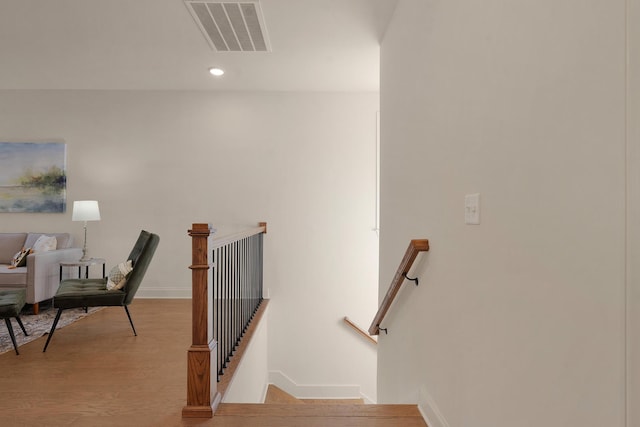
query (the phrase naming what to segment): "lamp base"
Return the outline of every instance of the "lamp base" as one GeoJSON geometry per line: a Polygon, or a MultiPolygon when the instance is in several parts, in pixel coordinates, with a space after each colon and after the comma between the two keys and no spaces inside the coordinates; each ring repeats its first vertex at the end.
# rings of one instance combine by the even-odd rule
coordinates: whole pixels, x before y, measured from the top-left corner
{"type": "Polygon", "coordinates": [[[84,221],[84,240],[81,259],[78,261],[82,262],[86,262],[90,260],[91,259],[87,254],[87,223],[88,222],[84,221]]]}

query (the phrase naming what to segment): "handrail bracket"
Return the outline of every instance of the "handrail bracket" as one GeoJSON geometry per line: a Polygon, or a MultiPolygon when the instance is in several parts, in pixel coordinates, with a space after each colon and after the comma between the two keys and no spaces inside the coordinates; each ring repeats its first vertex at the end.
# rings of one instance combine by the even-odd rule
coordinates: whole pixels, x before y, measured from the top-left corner
{"type": "Polygon", "coordinates": [[[416,287],[417,286],[419,285],[419,281],[418,277],[414,278],[409,278],[406,272],[404,274],[403,272],[403,277],[407,280],[415,282],[416,287]]]}

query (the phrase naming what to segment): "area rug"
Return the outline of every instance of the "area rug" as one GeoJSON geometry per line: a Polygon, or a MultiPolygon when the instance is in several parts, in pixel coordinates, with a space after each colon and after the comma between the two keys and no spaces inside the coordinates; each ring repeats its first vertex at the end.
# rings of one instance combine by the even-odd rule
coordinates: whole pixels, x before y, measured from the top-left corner
{"type": "MultiPolygon", "coordinates": [[[[50,330],[58,310],[55,308],[48,307],[41,310],[38,315],[34,315],[29,312],[25,312],[21,313],[20,317],[29,336],[25,336],[16,320],[11,319],[14,332],[18,346],[25,344],[48,334],[50,330]]],[[[60,329],[78,320],[94,313],[104,308],[102,307],[90,307],[87,313],[81,308],[65,310],[62,315],[55,330],[60,329]]],[[[0,321],[0,354],[14,350],[12,342],[4,320],[0,321]]]]}

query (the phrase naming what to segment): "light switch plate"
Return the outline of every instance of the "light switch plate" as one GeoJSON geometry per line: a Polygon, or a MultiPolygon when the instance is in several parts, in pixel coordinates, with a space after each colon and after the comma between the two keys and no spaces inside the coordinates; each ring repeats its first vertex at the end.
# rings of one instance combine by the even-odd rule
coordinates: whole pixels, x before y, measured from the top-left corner
{"type": "Polygon", "coordinates": [[[465,196],[465,223],[467,224],[476,225],[480,224],[480,196],[479,192],[474,194],[469,194],[465,196]]]}

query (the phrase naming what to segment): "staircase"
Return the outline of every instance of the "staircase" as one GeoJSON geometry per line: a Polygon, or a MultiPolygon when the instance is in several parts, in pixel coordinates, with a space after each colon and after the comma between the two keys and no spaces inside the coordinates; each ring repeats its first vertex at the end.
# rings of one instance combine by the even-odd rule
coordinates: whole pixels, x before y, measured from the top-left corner
{"type": "Polygon", "coordinates": [[[364,399],[299,399],[286,392],[273,384],[268,385],[267,393],[264,404],[326,404],[343,405],[347,404],[356,405],[364,405],[364,399]]]}
{"type": "MultiPolygon", "coordinates": [[[[349,400],[312,400],[298,399],[272,386],[264,404],[220,403],[228,387],[269,301],[262,298],[263,237],[267,230],[267,223],[261,223],[256,227],[227,236],[211,239],[211,225],[203,223],[194,223],[189,233],[192,238],[192,310],[193,314],[192,345],[188,352],[187,403],[182,412],[182,425],[231,427],[242,426],[279,427],[428,427],[416,405],[365,405],[361,399],[349,400]],[[217,346],[210,346],[212,335],[217,346]],[[209,330],[210,319],[216,328],[209,330]],[[213,318],[209,319],[209,312],[213,307],[213,318]],[[209,275],[211,267],[217,273],[209,275]],[[216,375],[220,375],[219,382],[215,382],[216,375]],[[239,272],[238,265],[246,269],[239,272]],[[249,306],[243,303],[250,300],[249,306]]],[[[377,335],[384,317],[418,252],[428,250],[428,240],[412,240],[389,291],[368,333],[377,335]]]]}
{"type": "Polygon", "coordinates": [[[397,427],[428,427],[415,405],[365,405],[360,399],[348,400],[315,400],[298,399],[273,386],[270,385],[265,404],[244,404],[226,403],[220,404],[213,418],[213,425],[222,427],[241,426],[280,427],[397,427]]]}

